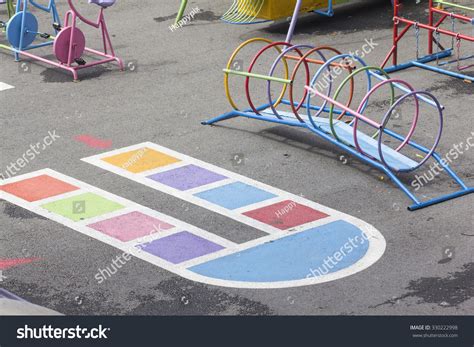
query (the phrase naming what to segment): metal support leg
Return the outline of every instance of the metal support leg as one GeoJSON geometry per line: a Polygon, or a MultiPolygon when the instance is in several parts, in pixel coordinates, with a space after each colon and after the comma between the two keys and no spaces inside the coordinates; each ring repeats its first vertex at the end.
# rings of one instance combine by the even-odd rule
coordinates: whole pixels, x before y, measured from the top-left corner
{"type": "Polygon", "coordinates": [[[184,12],[187,6],[188,0],[182,0],[178,13],[176,19],[175,24],[179,24],[177,23],[183,18],[184,12]]]}

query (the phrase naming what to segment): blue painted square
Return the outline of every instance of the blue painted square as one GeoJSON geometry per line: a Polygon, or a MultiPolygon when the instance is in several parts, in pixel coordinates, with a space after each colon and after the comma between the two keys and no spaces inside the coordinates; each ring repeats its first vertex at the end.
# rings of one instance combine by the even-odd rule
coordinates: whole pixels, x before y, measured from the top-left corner
{"type": "Polygon", "coordinates": [[[223,207],[232,210],[270,199],[276,197],[275,195],[263,190],[241,182],[236,182],[195,194],[195,196],[208,201],[212,203],[223,207]]]}

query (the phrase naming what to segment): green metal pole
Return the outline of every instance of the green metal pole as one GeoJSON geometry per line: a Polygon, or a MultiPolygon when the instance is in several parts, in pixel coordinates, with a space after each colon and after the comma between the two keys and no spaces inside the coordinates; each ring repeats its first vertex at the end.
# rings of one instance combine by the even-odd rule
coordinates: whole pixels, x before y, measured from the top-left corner
{"type": "Polygon", "coordinates": [[[434,0],[434,2],[440,4],[445,5],[449,7],[454,7],[460,9],[462,9],[470,11],[474,11],[474,8],[469,7],[452,3],[446,1],[440,0],[434,0]]]}
{"type": "Polygon", "coordinates": [[[7,0],[7,8],[8,16],[10,19],[13,15],[15,11],[13,3],[13,0],[7,0]]]}
{"type": "Polygon", "coordinates": [[[14,13],[14,11],[13,0],[7,0],[6,6],[7,4],[7,10],[8,18],[12,18],[11,17],[14,13]]]}
{"type": "Polygon", "coordinates": [[[179,24],[178,23],[183,17],[185,9],[186,9],[188,0],[182,0],[178,13],[176,19],[175,24],[179,24]]]}
{"type": "Polygon", "coordinates": [[[234,70],[224,69],[223,72],[227,74],[230,74],[242,76],[255,78],[264,80],[277,82],[285,84],[292,84],[292,81],[290,80],[276,77],[258,74],[246,72],[238,71],[234,70]]]}

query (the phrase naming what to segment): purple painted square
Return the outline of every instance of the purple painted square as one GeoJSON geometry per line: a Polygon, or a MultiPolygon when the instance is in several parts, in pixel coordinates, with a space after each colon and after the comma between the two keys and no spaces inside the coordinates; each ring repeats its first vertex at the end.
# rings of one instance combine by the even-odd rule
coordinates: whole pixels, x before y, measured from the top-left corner
{"type": "Polygon", "coordinates": [[[178,264],[185,261],[216,252],[224,248],[221,246],[205,239],[185,231],[159,239],[138,247],[147,252],[170,262],[174,264],[178,264]]]}
{"type": "Polygon", "coordinates": [[[172,229],[174,226],[158,219],[144,214],[140,212],[133,212],[115,217],[92,224],[87,226],[98,231],[115,238],[121,241],[126,242],[164,230],[172,229]]]}
{"type": "Polygon", "coordinates": [[[11,293],[4,289],[0,288],[0,299],[7,299],[17,301],[27,302],[25,300],[11,293]]]}
{"type": "Polygon", "coordinates": [[[148,178],[179,190],[184,191],[219,181],[228,178],[224,176],[194,165],[186,165],[188,166],[181,167],[149,176],[148,178]]]}

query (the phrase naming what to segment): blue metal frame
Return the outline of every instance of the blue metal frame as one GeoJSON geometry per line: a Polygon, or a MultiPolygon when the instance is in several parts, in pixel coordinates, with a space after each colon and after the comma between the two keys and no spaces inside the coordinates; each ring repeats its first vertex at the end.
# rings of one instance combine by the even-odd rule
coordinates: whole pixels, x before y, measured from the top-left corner
{"type": "MultiPolygon", "coordinates": [[[[242,117],[307,129],[323,139],[331,143],[340,149],[383,172],[412,200],[413,204],[408,207],[408,210],[413,211],[417,210],[469,194],[474,193],[474,187],[468,187],[463,181],[445,162],[438,153],[434,152],[432,156],[455,181],[462,189],[458,191],[425,201],[420,201],[396,175],[388,168],[380,162],[359,153],[356,149],[336,140],[332,135],[308,123],[303,123],[298,120],[280,119],[276,117],[270,117],[263,115],[259,115],[250,110],[240,111],[235,110],[200,123],[204,125],[212,125],[218,122],[238,117],[242,117]]],[[[426,154],[431,150],[412,141],[408,141],[408,145],[426,154]]],[[[384,129],[383,132],[390,136],[403,142],[404,137],[388,129],[384,129]]],[[[257,108],[259,112],[269,108],[271,104],[265,104],[257,108]]],[[[320,110],[320,107],[313,105],[309,107],[314,110],[320,110]]],[[[291,105],[290,101],[283,99],[282,104],[291,105]]],[[[328,112],[329,108],[324,108],[324,112],[328,112]]],[[[336,111],[341,114],[341,109],[336,111]]]]}
{"type": "Polygon", "coordinates": [[[321,15],[329,17],[332,17],[334,15],[333,6],[333,0],[328,0],[328,7],[326,11],[316,10],[312,12],[314,12],[321,15]]]}
{"type": "MultiPolygon", "coordinates": [[[[22,20],[21,31],[23,34],[26,30],[25,25],[25,15],[28,11],[28,3],[35,7],[45,12],[52,14],[52,24],[56,23],[61,24],[61,20],[57,10],[55,0],[49,0],[48,6],[44,6],[35,2],[34,0],[18,0],[16,4],[16,14],[22,13],[22,20]]],[[[18,49],[11,47],[15,53],[15,60],[18,61],[20,60],[20,51],[25,51],[43,47],[47,46],[51,46],[54,44],[54,40],[51,40],[37,44],[31,45],[24,47],[23,38],[23,35],[20,36],[20,44],[18,49]]],[[[58,29],[54,29],[56,34],[58,33],[58,29]]],[[[36,35],[40,34],[39,31],[36,35]]]]}
{"type": "MultiPolygon", "coordinates": [[[[443,74],[464,80],[468,80],[474,83],[474,77],[441,68],[437,66],[430,65],[427,63],[448,57],[452,56],[452,49],[448,49],[434,54],[427,55],[416,60],[413,60],[405,63],[394,65],[390,67],[384,69],[387,73],[391,73],[412,67],[417,67],[425,69],[431,71],[443,74]]],[[[450,62],[446,62],[439,66],[445,65],[450,62]]]]}

